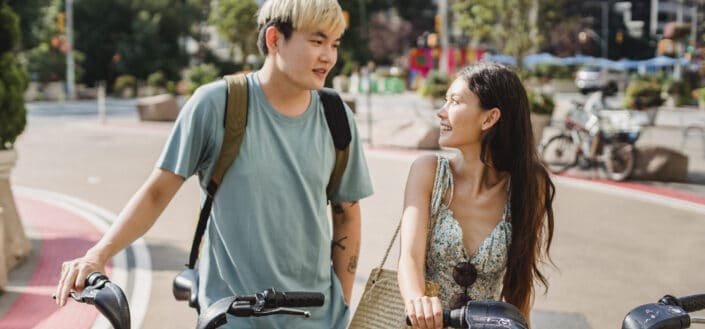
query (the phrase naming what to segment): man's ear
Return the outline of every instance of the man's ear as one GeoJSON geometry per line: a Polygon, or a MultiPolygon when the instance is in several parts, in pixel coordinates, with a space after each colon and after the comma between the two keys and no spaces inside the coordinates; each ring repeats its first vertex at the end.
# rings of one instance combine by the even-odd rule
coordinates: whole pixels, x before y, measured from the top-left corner
{"type": "Polygon", "coordinates": [[[486,131],[490,129],[498,122],[501,117],[501,111],[497,108],[495,107],[485,112],[483,117],[482,128],[483,131],[486,131]]]}
{"type": "Polygon", "coordinates": [[[280,38],[280,34],[276,27],[272,26],[270,26],[266,28],[265,33],[265,40],[266,46],[268,50],[268,53],[275,53],[278,49],[278,42],[280,38]]]}

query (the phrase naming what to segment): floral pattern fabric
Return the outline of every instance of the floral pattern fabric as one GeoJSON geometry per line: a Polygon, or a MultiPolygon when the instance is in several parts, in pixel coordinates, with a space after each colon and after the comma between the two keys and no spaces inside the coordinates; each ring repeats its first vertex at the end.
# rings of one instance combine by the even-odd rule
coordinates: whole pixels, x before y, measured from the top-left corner
{"type": "Polygon", "coordinates": [[[438,283],[441,287],[439,295],[444,309],[448,309],[451,297],[456,293],[463,291],[462,287],[455,283],[452,276],[454,266],[461,261],[469,261],[476,267],[478,276],[474,284],[469,287],[468,293],[472,300],[500,300],[502,283],[507,261],[508,249],[511,242],[512,227],[510,221],[510,202],[509,193],[504,208],[502,219],[482,242],[475,253],[469,254],[465,248],[462,239],[463,234],[460,226],[449,207],[453,197],[453,179],[449,164],[448,159],[439,156],[431,203],[431,222],[425,270],[426,279],[438,283]]]}

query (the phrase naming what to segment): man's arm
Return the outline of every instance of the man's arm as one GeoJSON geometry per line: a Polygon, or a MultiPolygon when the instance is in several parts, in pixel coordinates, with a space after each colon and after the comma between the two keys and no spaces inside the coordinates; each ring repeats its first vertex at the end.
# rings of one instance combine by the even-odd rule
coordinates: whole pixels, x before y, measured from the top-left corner
{"type": "Polygon", "coordinates": [[[360,248],[361,232],[361,222],[360,207],[358,202],[344,202],[332,204],[333,231],[332,252],[332,260],[334,269],[341,283],[346,303],[350,304],[351,295],[356,272],[360,248]]]}
{"type": "Polygon", "coordinates": [[[160,169],[155,169],[147,180],[133,196],[119,215],[116,221],[98,243],[86,252],[85,256],[63,263],[61,275],[56,291],[56,301],[59,306],[65,305],[69,292],[73,290],[83,290],[85,278],[93,271],[104,272],[104,266],[109,259],[145,233],[151,227],[183,183],[184,178],[166,170],[160,169]]]}

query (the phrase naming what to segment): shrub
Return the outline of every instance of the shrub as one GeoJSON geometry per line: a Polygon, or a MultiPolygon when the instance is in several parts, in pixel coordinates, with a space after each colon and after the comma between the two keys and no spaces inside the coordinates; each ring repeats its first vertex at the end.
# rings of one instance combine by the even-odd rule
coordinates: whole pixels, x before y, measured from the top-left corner
{"type": "Polygon", "coordinates": [[[547,63],[542,63],[535,66],[532,72],[533,75],[539,78],[556,79],[571,79],[573,72],[570,67],[562,65],[553,64],[547,63]]]}
{"type": "Polygon", "coordinates": [[[421,86],[418,91],[421,96],[433,98],[435,99],[440,98],[444,98],[447,90],[450,84],[450,80],[448,75],[435,70],[430,72],[429,73],[421,86]]]}
{"type": "Polygon", "coordinates": [[[166,89],[169,94],[176,95],[177,93],[177,89],[176,87],[177,83],[173,81],[167,81],[166,84],[166,89]]]}
{"type": "Polygon", "coordinates": [[[705,87],[697,89],[693,89],[691,92],[691,95],[694,100],[698,102],[699,106],[701,104],[705,104],[705,87]]]}
{"type": "Polygon", "coordinates": [[[661,85],[653,79],[646,78],[638,78],[630,82],[625,92],[624,105],[627,108],[634,108],[639,110],[651,107],[657,107],[663,104],[664,100],[661,96],[661,85]]]}
{"type": "Polygon", "coordinates": [[[663,85],[663,89],[667,94],[672,96],[675,100],[676,105],[681,106],[685,105],[689,105],[693,100],[691,96],[691,88],[689,84],[685,81],[677,81],[669,80],[663,85]]]}
{"type": "Polygon", "coordinates": [[[148,76],[147,81],[147,85],[151,87],[157,88],[158,87],[166,87],[167,83],[166,77],[162,71],[159,71],[152,73],[148,76]]]}
{"type": "Polygon", "coordinates": [[[215,65],[209,64],[200,64],[200,65],[189,67],[183,74],[186,85],[185,93],[190,95],[200,86],[206,84],[215,80],[218,78],[218,70],[215,65]]]}
{"type": "Polygon", "coordinates": [[[0,1],[0,54],[3,54],[12,51],[18,44],[20,36],[19,18],[6,3],[6,1],[0,1]]]}
{"type": "Polygon", "coordinates": [[[548,94],[531,90],[527,90],[527,94],[529,102],[529,106],[532,113],[539,114],[544,114],[549,115],[553,113],[555,106],[555,102],[552,96],[548,94]]]}
{"type": "Polygon", "coordinates": [[[136,87],[137,81],[136,77],[130,75],[124,74],[126,75],[121,75],[117,77],[114,83],[114,89],[117,94],[122,95],[128,90],[134,91],[136,87]]]}
{"type": "Polygon", "coordinates": [[[5,150],[12,149],[16,139],[23,131],[26,125],[26,110],[24,100],[24,93],[28,85],[29,77],[24,65],[20,65],[17,54],[13,51],[19,41],[19,20],[17,16],[4,1],[0,1],[0,150],[5,150]]]}

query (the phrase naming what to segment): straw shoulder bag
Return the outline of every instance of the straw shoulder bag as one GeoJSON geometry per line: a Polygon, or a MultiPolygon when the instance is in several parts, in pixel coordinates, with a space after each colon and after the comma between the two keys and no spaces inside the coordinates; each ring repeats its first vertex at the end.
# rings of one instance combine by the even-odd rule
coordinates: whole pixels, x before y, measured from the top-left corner
{"type": "MultiPolygon", "coordinates": [[[[354,314],[350,325],[347,329],[378,329],[407,328],[405,321],[405,306],[399,288],[396,270],[385,269],[384,266],[390,250],[399,231],[398,227],[379,267],[372,269],[359,303],[354,314]]],[[[440,288],[438,284],[427,280],[425,283],[425,295],[429,296],[433,296],[437,295],[440,288]]]]}
{"type": "MultiPolygon", "coordinates": [[[[372,269],[360,300],[348,329],[386,329],[407,328],[405,321],[405,306],[399,288],[396,270],[385,269],[384,265],[389,255],[391,249],[400,231],[401,219],[385,253],[379,267],[372,269]]],[[[426,279],[425,284],[425,296],[436,296],[440,289],[440,285],[426,279]]],[[[426,251],[428,257],[429,243],[436,216],[432,215],[428,231],[426,251]]],[[[438,186],[434,186],[433,194],[438,193],[438,186]]],[[[437,167],[441,167],[441,157],[437,167]]]]}

